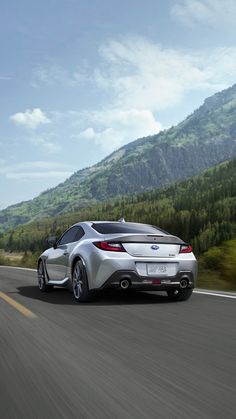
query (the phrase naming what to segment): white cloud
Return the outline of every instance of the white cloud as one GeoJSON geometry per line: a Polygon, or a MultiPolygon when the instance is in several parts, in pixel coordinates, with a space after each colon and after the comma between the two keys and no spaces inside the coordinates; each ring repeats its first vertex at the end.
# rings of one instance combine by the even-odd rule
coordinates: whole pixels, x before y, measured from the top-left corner
{"type": "Polygon", "coordinates": [[[40,179],[55,179],[59,182],[62,181],[66,181],[64,180],[73,174],[74,173],[67,171],[47,171],[43,172],[9,172],[6,174],[6,178],[9,179],[19,180],[30,181],[40,179]]]}
{"type": "Polygon", "coordinates": [[[159,122],[156,121],[151,111],[147,110],[142,110],[132,109],[128,110],[116,109],[105,111],[95,111],[90,114],[91,121],[97,128],[89,127],[80,133],[79,137],[84,139],[93,140],[97,144],[101,146],[107,151],[111,151],[129,142],[138,138],[154,134],[160,131],[162,127],[159,122]]]}
{"type": "Polygon", "coordinates": [[[89,139],[93,140],[96,136],[96,134],[93,128],[89,127],[91,128],[87,128],[80,133],[79,136],[81,138],[91,140],[89,139]]]}
{"type": "Polygon", "coordinates": [[[56,144],[50,141],[48,141],[41,137],[37,136],[37,137],[30,138],[29,141],[40,148],[45,150],[50,153],[54,153],[60,151],[62,147],[58,144],[56,144]]]}
{"type": "Polygon", "coordinates": [[[156,120],[156,116],[160,110],[171,108],[179,104],[187,93],[201,90],[210,94],[227,87],[236,81],[236,47],[223,48],[217,48],[211,51],[185,52],[177,50],[163,48],[159,45],[139,37],[133,37],[109,42],[101,46],[100,53],[102,61],[94,72],[94,81],[97,87],[103,92],[107,92],[110,98],[110,110],[107,106],[102,110],[97,110],[80,115],[79,122],[84,121],[84,129],[80,130],[79,138],[93,141],[109,152],[137,138],[154,134],[160,132],[161,124],[156,120]]]}
{"type": "Polygon", "coordinates": [[[40,108],[34,108],[32,111],[28,109],[24,112],[19,112],[11,116],[10,115],[10,120],[12,120],[15,124],[24,126],[31,129],[34,129],[43,124],[47,124],[51,122],[50,120],[40,108]]]}
{"type": "Polygon", "coordinates": [[[0,174],[4,176],[7,179],[28,181],[40,179],[56,179],[58,182],[63,181],[68,177],[72,175],[74,171],[73,171],[71,167],[65,164],[61,163],[41,161],[35,161],[31,162],[27,162],[16,164],[9,165],[5,165],[0,168],[0,174]]]}
{"type": "Polygon", "coordinates": [[[236,78],[236,47],[224,48],[217,48],[211,51],[200,51],[195,53],[163,48],[159,45],[142,38],[133,37],[129,39],[123,39],[119,41],[111,41],[101,47],[100,52],[103,59],[103,67],[96,69],[94,77],[99,88],[113,94],[113,106],[119,107],[123,109],[147,109],[154,111],[170,108],[180,103],[186,93],[196,90],[210,91],[214,92],[235,82],[236,78]]]}
{"type": "Polygon", "coordinates": [[[227,26],[232,26],[230,27],[235,28],[236,13],[236,4],[235,0],[179,0],[172,6],[171,11],[172,16],[179,19],[179,20],[188,25],[195,25],[201,24],[214,27],[217,26],[219,29],[223,25],[227,30],[227,26]]]}
{"type": "MultiPolygon", "coordinates": [[[[85,71],[77,66],[73,71],[59,68],[38,69],[37,80],[48,85],[55,83],[65,83],[67,87],[84,82],[83,88],[89,92],[92,84],[93,97],[96,92],[98,99],[95,109],[81,111],[73,110],[62,113],[58,111],[50,112],[50,117],[54,129],[60,131],[60,135],[65,135],[68,140],[82,139],[98,145],[107,153],[137,138],[154,134],[160,131],[161,127],[157,112],[179,106],[187,94],[201,91],[206,95],[212,94],[236,82],[236,47],[222,47],[209,50],[188,51],[166,48],[147,39],[133,36],[110,41],[103,44],[99,49],[100,59],[95,69],[87,66],[85,71]]],[[[49,136],[44,134],[30,140],[30,141],[50,152],[55,152],[59,150],[60,146],[48,140],[49,136]]],[[[192,0],[198,4],[195,10],[202,10],[201,4],[210,4],[201,0],[192,0]]],[[[188,4],[189,3],[179,0],[174,6],[188,4]]]]}
{"type": "Polygon", "coordinates": [[[67,164],[62,163],[53,161],[46,161],[36,160],[38,161],[33,161],[20,163],[13,165],[10,166],[11,169],[14,168],[14,170],[18,170],[25,169],[29,170],[34,169],[45,169],[43,170],[51,169],[49,170],[56,169],[62,169],[64,170],[69,168],[71,167],[67,164]]]}

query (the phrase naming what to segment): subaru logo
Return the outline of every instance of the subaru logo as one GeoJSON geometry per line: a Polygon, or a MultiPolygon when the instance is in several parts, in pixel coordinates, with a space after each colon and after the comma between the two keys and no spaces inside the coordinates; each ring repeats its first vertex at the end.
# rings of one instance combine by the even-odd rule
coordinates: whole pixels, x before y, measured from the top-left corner
{"type": "Polygon", "coordinates": [[[152,245],[151,248],[153,250],[158,250],[159,248],[160,247],[156,245],[152,245]]]}

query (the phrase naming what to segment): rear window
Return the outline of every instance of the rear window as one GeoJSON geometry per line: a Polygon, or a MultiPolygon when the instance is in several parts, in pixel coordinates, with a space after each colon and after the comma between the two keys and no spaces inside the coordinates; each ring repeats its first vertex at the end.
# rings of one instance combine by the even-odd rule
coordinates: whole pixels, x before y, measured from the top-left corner
{"type": "Polygon", "coordinates": [[[103,234],[113,234],[122,233],[153,234],[165,234],[164,231],[163,231],[152,226],[133,223],[126,223],[119,222],[115,223],[94,223],[92,226],[98,233],[103,234]]]}

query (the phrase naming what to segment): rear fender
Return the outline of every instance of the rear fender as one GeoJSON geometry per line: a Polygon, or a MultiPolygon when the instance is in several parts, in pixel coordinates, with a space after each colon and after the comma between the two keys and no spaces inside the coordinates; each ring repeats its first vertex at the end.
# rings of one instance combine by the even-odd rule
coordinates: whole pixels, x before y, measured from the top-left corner
{"type": "Polygon", "coordinates": [[[87,272],[86,265],[83,257],[82,256],[77,254],[73,259],[71,265],[70,273],[70,277],[69,279],[72,286],[72,280],[73,272],[75,264],[78,260],[82,260],[81,261],[86,271],[87,274],[87,272]]]}

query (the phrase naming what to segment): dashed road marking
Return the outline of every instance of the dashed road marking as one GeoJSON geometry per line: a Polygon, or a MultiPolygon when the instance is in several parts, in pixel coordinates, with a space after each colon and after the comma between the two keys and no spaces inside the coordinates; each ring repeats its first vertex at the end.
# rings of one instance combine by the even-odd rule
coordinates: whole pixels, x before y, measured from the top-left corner
{"type": "Polygon", "coordinates": [[[17,302],[13,299],[4,293],[0,291],[0,298],[1,298],[6,302],[17,310],[23,315],[28,318],[36,318],[37,316],[31,311],[25,307],[21,304],[17,302]]]}

